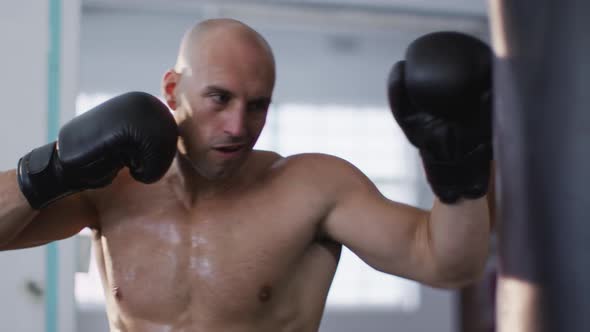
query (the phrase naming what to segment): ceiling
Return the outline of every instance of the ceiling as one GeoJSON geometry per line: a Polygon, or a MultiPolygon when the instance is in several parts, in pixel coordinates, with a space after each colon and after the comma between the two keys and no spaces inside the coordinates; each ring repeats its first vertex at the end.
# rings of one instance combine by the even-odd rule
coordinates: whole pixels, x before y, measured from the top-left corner
{"type": "Polygon", "coordinates": [[[425,15],[479,16],[484,17],[487,11],[486,0],[240,0],[113,0],[82,0],[83,6],[87,8],[139,8],[156,10],[198,8],[206,7],[212,9],[216,7],[233,6],[255,6],[260,7],[285,6],[299,9],[344,10],[352,10],[372,12],[388,12],[411,13],[425,15]]]}
{"type": "Polygon", "coordinates": [[[263,26],[273,29],[311,30],[319,32],[347,32],[352,34],[363,31],[381,32],[402,31],[422,32],[447,29],[467,31],[484,38],[487,34],[487,15],[486,0],[81,0],[85,14],[121,13],[134,14],[188,16],[203,19],[221,17],[230,17],[242,20],[259,28],[263,26]]]}

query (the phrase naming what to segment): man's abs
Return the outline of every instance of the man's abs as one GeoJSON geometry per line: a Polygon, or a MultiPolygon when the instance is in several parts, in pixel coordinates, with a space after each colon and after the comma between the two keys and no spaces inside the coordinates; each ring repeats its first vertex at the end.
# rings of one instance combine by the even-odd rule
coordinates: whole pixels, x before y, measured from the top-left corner
{"type": "Polygon", "coordinates": [[[339,247],[333,243],[317,241],[314,218],[318,218],[318,211],[292,206],[288,194],[277,198],[272,185],[252,188],[247,194],[203,201],[190,207],[182,203],[173,190],[173,179],[166,178],[154,185],[145,185],[126,180],[121,176],[112,186],[95,194],[93,198],[101,219],[95,240],[99,268],[103,278],[111,329],[118,331],[316,331],[322,313],[326,295],[336,267],[339,247]]]}

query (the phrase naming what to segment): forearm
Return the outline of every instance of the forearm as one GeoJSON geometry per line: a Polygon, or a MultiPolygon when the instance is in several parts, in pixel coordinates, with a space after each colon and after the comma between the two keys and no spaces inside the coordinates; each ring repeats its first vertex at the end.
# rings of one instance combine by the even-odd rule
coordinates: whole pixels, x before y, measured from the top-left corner
{"type": "Polygon", "coordinates": [[[0,173],[0,245],[5,244],[15,237],[25,228],[27,224],[31,222],[38,212],[32,209],[21,193],[18,185],[15,169],[9,171],[0,173]]]}
{"type": "Polygon", "coordinates": [[[469,282],[478,277],[484,268],[488,253],[490,229],[490,220],[487,199],[485,197],[475,200],[462,200],[454,204],[448,205],[436,200],[431,211],[427,228],[432,260],[436,275],[440,277],[440,283],[450,286],[460,285],[469,282]]]}

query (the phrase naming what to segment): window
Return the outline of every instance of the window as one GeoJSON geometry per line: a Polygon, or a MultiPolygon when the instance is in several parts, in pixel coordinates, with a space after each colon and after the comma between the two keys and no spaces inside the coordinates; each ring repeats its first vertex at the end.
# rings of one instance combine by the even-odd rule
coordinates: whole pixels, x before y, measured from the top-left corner
{"type": "MultiPolygon", "coordinates": [[[[339,105],[322,105],[286,104],[272,106],[267,119],[267,125],[258,141],[257,148],[276,151],[285,156],[305,152],[318,152],[331,154],[342,158],[354,164],[372,180],[386,197],[403,203],[416,204],[418,199],[418,166],[414,151],[397,125],[388,109],[371,107],[355,107],[339,105]]],[[[420,297],[420,286],[415,282],[393,276],[374,270],[348,250],[344,248],[335,278],[328,297],[327,308],[336,308],[363,307],[396,309],[402,311],[413,311],[418,309],[420,297]]]]}

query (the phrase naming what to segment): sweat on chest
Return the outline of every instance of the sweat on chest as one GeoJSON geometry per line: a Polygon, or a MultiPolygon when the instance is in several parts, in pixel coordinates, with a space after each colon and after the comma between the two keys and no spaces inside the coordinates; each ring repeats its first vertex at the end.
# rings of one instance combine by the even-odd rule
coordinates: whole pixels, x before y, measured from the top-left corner
{"type": "Polygon", "coordinates": [[[245,220],[237,222],[228,217],[219,220],[210,218],[191,222],[168,220],[139,220],[121,224],[103,233],[103,242],[109,254],[111,264],[107,268],[112,289],[116,289],[116,297],[121,301],[139,300],[136,289],[150,289],[163,302],[184,299],[189,302],[198,299],[216,302],[230,297],[236,306],[242,301],[246,303],[264,303],[270,301],[280,293],[280,288],[296,266],[309,240],[305,231],[287,228],[278,221],[267,221],[245,220]]]}

